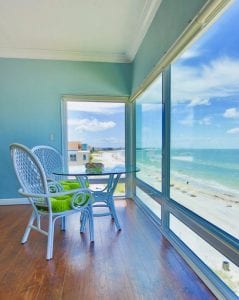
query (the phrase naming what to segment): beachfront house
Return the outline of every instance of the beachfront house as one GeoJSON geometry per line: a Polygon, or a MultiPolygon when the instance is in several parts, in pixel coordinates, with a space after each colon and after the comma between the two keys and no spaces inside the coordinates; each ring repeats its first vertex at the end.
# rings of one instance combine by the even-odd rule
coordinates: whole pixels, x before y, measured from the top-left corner
{"type": "Polygon", "coordinates": [[[90,152],[89,148],[87,144],[83,144],[79,142],[75,141],[71,141],[67,143],[68,147],[67,154],[68,159],[67,159],[69,166],[79,165],[83,165],[89,162],[90,158],[90,152]]]}
{"type": "MultiPolygon", "coordinates": [[[[0,299],[239,299],[239,230],[238,226],[239,208],[239,49],[239,2],[228,0],[163,0],[33,1],[0,1],[0,127],[1,133],[0,156],[0,231],[0,299]],[[37,145],[49,145],[61,151],[66,165],[68,152],[71,163],[77,162],[79,152],[89,161],[89,145],[95,149],[94,154],[98,161],[107,162],[110,168],[121,165],[140,170],[121,177],[121,182],[125,187],[125,195],[114,199],[122,231],[117,231],[112,220],[108,216],[95,218],[95,243],[90,245],[85,234],[79,234],[79,217],[74,215],[67,218],[66,231],[61,231],[58,222],[55,227],[54,258],[50,261],[45,261],[43,249],[47,239],[38,233],[32,232],[28,243],[21,245],[20,241],[31,211],[27,200],[18,195],[19,184],[15,176],[9,152],[9,145],[16,141],[31,148],[37,145]],[[71,152],[69,141],[77,141],[75,152],[71,152]]],[[[100,178],[100,185],[106,179],[100,178]]]]}

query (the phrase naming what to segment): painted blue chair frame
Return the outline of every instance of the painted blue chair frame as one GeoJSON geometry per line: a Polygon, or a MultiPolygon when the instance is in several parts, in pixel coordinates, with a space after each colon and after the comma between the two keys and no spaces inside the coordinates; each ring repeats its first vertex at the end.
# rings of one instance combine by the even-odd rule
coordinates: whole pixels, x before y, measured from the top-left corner
{"type": "MultiPolygon", "coordinates": [[[[76,213],[83,213],[85,220],[89,219],[90,241],[94,242],[94,227],[92,207],[93,195],[89,189],[84,188],[68,191],[62,191],[62,188],[58,182],[47,182],[47,177],[41,164],[36,155],[29,149],[23,145],[19,144],[12,144],[10,147],[11,156],[15,172],[21,186],[19,193],[23,196],[28,198],[33,208],[33,211],[21,241],[24,244],[28,239],[31,229],[33,229],[47,236],[47,250],[46,259],[49,260],[53,258],[54,226],[57,219],[76,213]],[[66,195],[72,195],[71,200],[71,205],[72,209],[61,212],[52,212],[51,198],[53,198],[66,195]],[[46,216],[48,217],[48,231],[41,229],[41,217],[46,216]],[[88,197],[87,201],[78,201],[79,197],[84,200],[88,197]],[[33,224],[36,220],[36,225],[33,224]]],[[[83,232],[85,231],[86,222],[82,223],[80,231],[83,232]]]]}

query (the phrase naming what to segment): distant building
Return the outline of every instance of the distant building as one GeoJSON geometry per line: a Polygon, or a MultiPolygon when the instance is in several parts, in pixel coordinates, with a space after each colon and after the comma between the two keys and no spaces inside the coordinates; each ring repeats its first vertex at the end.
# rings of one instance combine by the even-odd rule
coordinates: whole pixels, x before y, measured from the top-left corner
{"type": "Polygon", "coordinates": [[[74,150],[81,150],[82,146],[81,142],[77,141],[72,141],[68,142],[68,150],[71,150],[69,151],[74,150]]]}
{"type": "Polygon", "coordinates": [[[83,151],[89,150],[88,147],[88,145],[86,144],[82,144],[81,146],[81,150],[85,150],[83,151]]]}
{"type": "Polygon", "coordinates": [[[81,142],[77,141],[71,141],[69,142],[68,143],[68,161],[69,165],[74,166],[79,165],[83,165],[89,162],[90,156],[90,152],[89,148],[87,144],[82,144],[81,142]]]}

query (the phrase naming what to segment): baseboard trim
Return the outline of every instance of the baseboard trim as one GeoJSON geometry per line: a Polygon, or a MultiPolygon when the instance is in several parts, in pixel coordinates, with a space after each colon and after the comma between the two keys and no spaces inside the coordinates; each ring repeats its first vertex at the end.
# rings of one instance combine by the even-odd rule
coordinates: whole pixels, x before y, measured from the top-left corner
{"type": "Polygon", "coordinates": [[[0,199],[0,206],[3,205],[14,205],[25,204],[29,204],[29,200],[26,198],[9,198],[7,199],[0,199]]]}

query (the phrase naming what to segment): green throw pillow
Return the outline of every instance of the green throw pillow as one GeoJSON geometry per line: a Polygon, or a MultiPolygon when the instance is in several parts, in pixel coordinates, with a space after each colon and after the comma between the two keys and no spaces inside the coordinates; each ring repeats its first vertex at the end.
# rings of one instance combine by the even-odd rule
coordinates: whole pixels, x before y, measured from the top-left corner
{"type": "Polygon", "coordinates": [[[72,196],[71,195],[67,195],[65,196],[51,197],[50,199],[52,208],[52,212],[61,212],[66,211],[72,209],[71,206],[71,200],[72,196]]]}
{"type": "MultiPolygon", "coordinates": [[[[50,199],[53,213],[59,212],[63,212],[72,209],[71,205],[71,201],[73,194],[68,195],[55,197],[51,197],[50,199]]],[[[77,189],[81,188],[81,183],[75,180],[61,180],[60,183],[63,188],[65,191],[77,189]]],[[[90,197],[87,193],[86,197],[82,198],[81,194],[76,200],[76,204],[81,206],[86,205],[90,197]]],[[[43,205],[39,205],[41,204],[39,203],[36,205],[38,209],[44,211],[48,211],[48,208],[43,205]]],[[[87,181],[86,185],[88,188],[89,184],[87,181]]]]}
{"type": "MultiPolygon", "coordinates": [[[[50,198],[52,207],[52,212],[61,212],[65,211],[70,210],[72,209],[71,204],[71,200],[73,196],[74,195],[68,195],[64,196],[52,197],[50,198]]],[[[75,202],[76,202],[75,204],[82,206],[86,205],[89,200],[90,196],[88,193],[83,199],[81,195],[78,196],[78,197],[75,202]]]]}
{"type": "MultiPolygon", "coordinates": [[[[68,190],[81,188],[81,183],[79,181],[73,180],[62,180],[61,179],[60,184],[63,186],[64,190],[68,190]]],[[[86,185],[86,187],[89,187],[89,183],[87,180],[86,185]]]]}
{"type": "MultiPolygon", "coordinates": [[[[74,195],[64,195],[66,196],[51,197],[50,199],[53,213],[62,212],[73,209],[72,208],[71,205],[71,200],[73,196],[74,195]]],[[[90,196],[88,193],[83,199],[81,195],[79,195],[75,202],[75,204],[82,206],[86,205],[89,200],[90,196]]],[[[40,210],[44,211],[48,211],[48,208],[40,205],[38,203],[37,208],[40,210]]]]}

